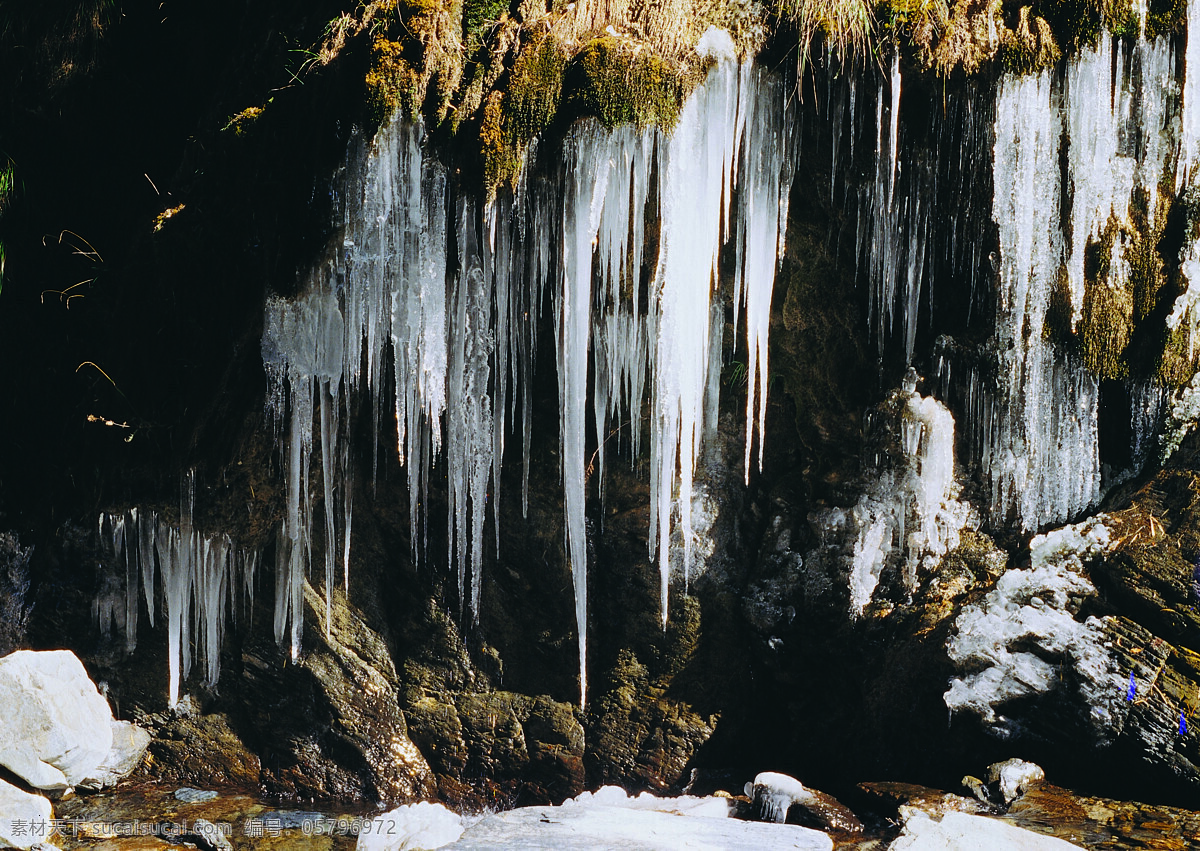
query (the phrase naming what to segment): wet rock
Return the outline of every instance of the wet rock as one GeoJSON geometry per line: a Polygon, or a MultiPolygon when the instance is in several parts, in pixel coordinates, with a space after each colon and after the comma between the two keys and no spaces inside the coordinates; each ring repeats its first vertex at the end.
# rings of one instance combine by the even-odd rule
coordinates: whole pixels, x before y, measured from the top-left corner
{"type": "Polygon", "coordinates": [[[139,765],[152,739],[151,734],[146,730],[129,722],[115,720],[111,720],[112,739],[112,748],[99,765],[77,784],[79,788],[90,791],[96,791],[113,785],[133,772],[139,765]]]}
{"type": "Polygon", "coordinates": [[[1200,847],[1200,813],[1177,808],[1080,795],[1052,785],[1044,783],[1028,791],[1014,802],[1004,819],[1024,828],[1054,835],[1088,848],[1100,849],[1117,848],[1139,848],[1157,851],[1181,851],[1200,847]]]}
{"type": "Polygon", "coordinates": [[[205,819],[198,819],[193,822],[191,835],[196,838],[197,846],[210,851],[233,851],[232,843],[219,826],[205,819]]]}
{"type": "Polygon", "coordinates": [[[83,780],[104,760],[112,746],[111,711],[107,702],[98,692],[78,658],[70,650],[54,651],[17,651],[0,660],[0,718],[5,719],[0,729],[0,763],[36,788],[61,793],[83,780]]]}
{"type": "Polygon", "coordinates": [[[986,802],[915,784],[896,782],[868,782],[859,784],[859,788],[870,795],[897,807],[904,806],[938,817],[949,812],[958,812],[970,814],[992,813],[996,810],[986,802]]]}
{"type": "Polygon", "coordinates": [[[985,848],[991,851],[1062,851],[1080,847],[1064,840],[1035,833],[989,817],[949,811],[936,821],[926,813],[914,808],[900,807],[904,825],[902,833],[889,847],[889,851],[977,851],[985,848]]]}
{"type": "Polygon", "coordinates": [[[179,801],[188,804],[195,804],[206,803],[216,799],[218,795],[217,791],[207,790],[201,790],[188,787],[184,787],[174,791],[174,798],[179,801]]]}
{"type": "MultiPolygon", "coordinates": [[[[341,597],[331,606],[332,620],[324,634],[316,630],[313,650],[303,654],[300,665],[312,674],[323,695],[330,718],[328,749],[347,750],[358,756],[359,770],[364,772],[373,797],[382,802],[393,802],[433,795],[435,788],[434,776],[426,760],[409,737],[405,718],[400,709],[399,682],[387,645],[341,597]]],[[[324,623],[326,611],[325,603],[311,587],[305,584],[305,601],[311,619],[324,623]]]]}
{"type": "Polygon", "coordinates": [[[249,750],[223,713],[179,717],[159,731],[149,748],[146,769],[151,775],[178,783],[230,786],[258,786],[262,769],[259,757],[249,750]]]}
{"type": "Polygon", "coordinates": [[[45,827],[53,816],[52,805],[48,800],[40,796],[27,793],[0,779],[0,847],[30,848],[47,837],[49,828],[45,827]],[[31,822],[44,827],[37,831],[31,830],[29,826],[31,822]]]}

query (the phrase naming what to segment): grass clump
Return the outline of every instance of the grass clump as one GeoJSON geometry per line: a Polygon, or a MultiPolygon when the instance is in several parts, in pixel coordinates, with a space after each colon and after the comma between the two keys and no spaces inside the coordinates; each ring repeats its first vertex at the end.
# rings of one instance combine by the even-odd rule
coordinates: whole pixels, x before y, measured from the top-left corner
{"type": "Polygon", "coordinates": [[[605,36],[591,41],[581,50],[568,70],[571,105],[578,114],[596,116],[607,128],[629,123],[640,127],[656,125],[668,130],[674,127],[686,96],[700,80],[700,69],[673,62],[627,44],[615,37],[605,36]]]}
{"type": "Polygon", "coordinates": [[[796,27],[800,37],[800,65],[807,64],[811,44],[818,39],[840,59],[844,60],[854,55],[870,56],[875,33],[875,17],[872,5],[865,0],[779,0],[778,15],[796,27]]]}
{"type": "Polygon", "coordinates": [[[467,56],[473,55],[484,44],[491,29],[507,15],[510,7],[509,0],[464,0],[462,12],[462,38],[467,56]]]}
{"type": "Polygon", "coordinates": [[[1001,60],[1005,70],[1019,74],[1032,74],[1055,66],[1061,57],[1062,52],[1047,21],[1031,13],[1030,6],[1020,8],[1016,29],[1006,29],[1001,37],[1001,60]]]}

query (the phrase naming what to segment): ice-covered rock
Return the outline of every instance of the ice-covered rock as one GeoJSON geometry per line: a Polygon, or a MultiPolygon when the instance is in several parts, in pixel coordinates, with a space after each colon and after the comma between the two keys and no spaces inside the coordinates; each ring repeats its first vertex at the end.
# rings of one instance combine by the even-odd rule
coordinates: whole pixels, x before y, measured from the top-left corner
{"type": "Polygon", "coordinates": [[[988,767],[988,783],[997,788],[1005,804],[1010,804],[1033,785],[1045,780],[1045,772],[1041,767],[1033,763],[1014,758],[993,764],[988,767]]]}
{"type": "Polygon", "coordinates": [[[755,815],[762,820],[778,823],[785,822],[788,810],[792,804],[809,800],[812,796],[797,779],[784,774],[773,772],[764,772],[757,775],[751,783],[746,783],[745,794],[752,799],[755,815]]]}
{"type": "Polygon", "coordinates": [[[92,682],[79,659],[70,651],[23,651],[12,653],[0,660],[0,738],[0,763],[35,788],[60,793],[82,781],[102,763],[112,747],[111,710],[92,682]]]}
{"type": "Polygon", "coordinates": [[[956,621],[956,630],[947,643],[948,656],[965,675],[952,679],[944,700],[951,712],[971,712],[1000,734],[1009,726],[997,710],[1010,700],[1050,692],[1059,683],[1063,664],[1071,668],[1084,698],[1105,717],[1116,717],[1123,683],[1104,641],[1101,621],[1093,616],[1082,622],[1076,619],[1081,599],[1096,595],[1096,590],[1084,573],[1084,562],[1103,553],[1113,544],[1102,515],[1040,535],[1031,540],[1029,569],[1007,571],[981,602],[966,606],[956,621]]]}
{"type": "Polygon", "coordinates": [[[1032,832],[989,817],[955,812],[946,812],[940,821],[935,821],[922,811],[902,806],[900,810],[904,823],[903,833],[889,846],[889,851],[990,851],[1064,851],[1081,847],[1061,839],[1032,832]]]}
{"type": "Polygon", "coordinates": [[[594,793],[585,793],[559,807],[527,807],[489,816],[470,826],[450,848],[475,851],[505,847],[552,848],[558,851],[590,851],[597,848],[649,851],[676,851],[681,848],[751,848],[796,849],[803,851],[831,851],[834,841],[824,833],[794,825],[765,824],[728,818],[729,806],[726,798],[657,798],[647,793],[631,797],[617,787],[605,787],[594,793]]]}
{"type": "Polygon", "coordinates": [[[136,769],[152,739],[151,735],[148,731],[129,722],[114,719],[110,723],[112,734],[112,746],[108,754],[96,768],[77,784],[80,788],[88,790],[99,790],[113,785],[136,769]]]}
{"type": "Polygon", "coordinates": [[[405,805],[376,817],[363,828],[358,837],[356,848],[360,851],[406,851],[410,849],[433,849],[442,847],[457,840],[463,833],[464,825],[460,816],[439,803],[421,802],[415,804],[405,805]]]}
{"type": "Polygon", "coordinates": [[[50,838],[50,821],[53,817],[52,806],[48,800],[40,796],[27,793],[0,779],[0,847],[30,848],[36,844],[50,838]]]}

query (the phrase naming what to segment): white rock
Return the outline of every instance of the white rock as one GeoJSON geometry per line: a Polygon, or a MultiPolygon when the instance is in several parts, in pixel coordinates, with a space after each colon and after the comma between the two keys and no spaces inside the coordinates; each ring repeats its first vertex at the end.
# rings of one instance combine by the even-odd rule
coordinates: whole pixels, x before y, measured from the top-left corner
{"type": "Polygon", "coordinates": [[[148,731],[131,723],[113,719],[110,725],[112,733],[112,746],[108,754],[96,768],[77,784],[80,788],[88,790],[99,790],[114,785],[137,768],[152,738],[148,731]]]}
{"type": "Polygon", "coordinates": [[[0,779],[0,848],[29,848],[50,838],[50,821],[53,817],[52,806],[48,800],[40,796],[27,793],[5,782],[0,779]]]}
{"type": "Polygon", "coordinates": [[[436,849],[456,840],[463,834],[464,826],[460,816],[438,803],[421,802],[415,804],[405,805],[375,818],[364,826],[358,837],[356,848],[360,851],[407,851],[411,849],[436,849]]]}
{"type": "Polygon", "coordinates": [[[1064,851],[1081,847],[1061,839],[1032,832],[993,818],[948,811],[940,821],[934,821],[925,813],[910,807],[901,807],[900,811],[904,822],[904,831],[889,847],[889,851],[1004,851],[1064,851]]]}
{"type": "Polygon", "coordinates": [[[53,791],[63,791],[84,779],[100,765],[112,747],[111,710],[90,679],[78,658],[69,650],[53,651],[16,651],[0,660],[0,717],[5,721],[0,727],[0,763],[36,788],[53,791]]]}

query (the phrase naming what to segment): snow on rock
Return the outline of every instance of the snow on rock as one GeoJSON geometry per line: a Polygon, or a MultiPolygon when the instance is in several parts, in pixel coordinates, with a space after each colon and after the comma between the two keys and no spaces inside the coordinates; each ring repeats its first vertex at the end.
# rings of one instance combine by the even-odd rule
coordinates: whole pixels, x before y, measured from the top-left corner
{"type": "Polygon", "coordinates": [[[933,820],[926,813],[903,805],[900,810],[904,823],[903,833],[889,846],[889,851],[979,851],[984,848],[990,851],[1062,851],[1081,847],[1061,839],[1032,832],[989,817],[955,812],[946,812],[940,821],[933,820]]]}
{"type": "Polygon", "coordinates": [[[752,782],[746,784],[746,795],[752,799],[755,813],[761,820],[784,824],[790,805],[810,800],[812,796],[798,780],[782,773],[764,772],[757,775],[752,782]]]}
{"type": "Polygon", "coordinates": [[[53,791],[65,791],[87,777],[107,756],[112,746],[111,711],[106,699],[98,692],[78,658],[70,650],[36,651],[22,650],[0,659],[0,736],[0,763],[35,788],[53,791]]]}
{"type": "Polygon", "coordinates": [[[30,848],[50,836],[49,822],[53,818],[52,807],[48,800],[40,796],[27,793],[0,779],[0,847],[30,848]]]}
{"type": "Polygon", "coordinates": [[[146,730],[130,722],[115,720],[110,721],[112,736],[112,746],[107,756],[77,784],[80,788],[93,791],[103,789],[113,785],[136,769],[152,739],[151,734],[146,730]]]}
{"type": "Polygon", "coordinates": [[[470,826],[450,848],[474,851],[504,847],[551,848],[557,851],[590,851],[597,848],[649,851],[676,851],[680,849],[757,848],[831,851],[834,841],[824,833],[794,825],[749,822],[728,818],[728,799],[691,797],[657,798],[645,792],[633,798],[617,787],[604,787],[593,793],[585,793],[557,807],[528,807],[491,815],[470,826]]]}
{"type": "Polygon", "coordinates": [[[356,848],[360,851],[407,851],[411,849],[433,849],[442,847],[457,840],[463,833],[464,825],[461,817],[440,803],[421,802],[399,807],[375,818],[364,826],[358,837],[356,848]]]}
{"type": "Polygon", "coordinates": [[[1096,595],[1096,590],[1084,574],[1084,562],[1108,550],[1113,543],[1103,514],[1085,521],[1037,536],[1030,543],[1030,568],[1006,572],[981,602],[964,607],[946,647],[950,659],[964,675],[953,679],[944,699],[951,712],[972,712],[999,734],[1005,734],[1010,724],[997,710],[1011,700],[1052,691],[1059,682],[1061,665],[1072,669],[1084,698],[1104,717],[1117,717],[1123,683],[1104,643],[1100,620],[1094,616],[1081,623],[1076,617],[1082,598],[1096,595]]]}
{"type": "Polygon", "coordinates": [[[1010,804],[1033,785],[1045,780],[1045,772],[1041,767],[1033,763],[1014,758],[993,764],[988,767],[988,783],[997,786],[1005,804],[1010,804]]]}

